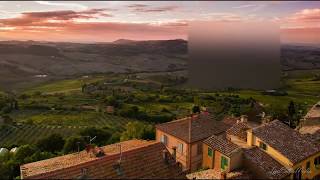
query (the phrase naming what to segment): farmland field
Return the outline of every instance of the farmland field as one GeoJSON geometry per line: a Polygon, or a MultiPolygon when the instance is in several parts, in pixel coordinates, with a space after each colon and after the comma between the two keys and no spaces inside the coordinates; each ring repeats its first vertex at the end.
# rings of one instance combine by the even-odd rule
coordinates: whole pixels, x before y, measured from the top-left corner
{"type": "MultiPolygon", "coordinates": [[[[100,75],[93,75],[84,79],[80,78],[56,81],[33,87],[20,92],[24,96],[18,96],[19,109],[9,113],[9,116],[20,125],[3,127],[0,131],[0,145],[4,145],[8,146],[18,144],[35,143],[38,139],[51,133],[58,133],[66,137],[75,134],[85,127],[107,128],[120,133],[123,131],[127,123],[137,119],[123,117],[118,114],[111,115],[97,109],[97,107],[105,107],[108,97],[116,95],[121,102],[121,106],[115,109],[120,110],[130,109],[135,106],[141,112],[156,116],[163,115],[173,115],[176,117],[182,117],[188,115],[195,102],[194,98],[203,95],[209,95],[218,99],[217,95],[231,97],[237,95],[241,98],[246,99],[253,98],[262,104],[266,108],[275,107],[285,112],[290,101],[292,101],[303,106],[304,111],[315,103],[320,100],[320,81],[313,78],[320,72],[320,70],[287,71],[283,77],[284,85],[281,90],[284,90],[289,94],[282,96],[263,95],[262,91],[252,90],[212,91],[213,92],[191,91],[187,90],[184,84],[179,84],[171,86],[176,93],[165,92],[159,89],[165,84],[169,87],[168,82],[172,84],[179,77],[187,75],[181,71],[169,74],[167,73],[157,73],[156,77],[151,73],[139,73],[139,75],[116,74],[100,75]],[[95,89],[90,93],[86,93],[82,92],[82,84],[94,84],[95,89]],[[190,94],[186,95],[180,90],[186,89],[190,94]],[[83,105],[90,109],[82,109],[83,105]]],[[[226,115],[224,102],[222,98],[222,101],[208,101],[208,104],[218,116],[226,115]]]]}
{"type": "MultiPolygon", "coordinates": [[[[121,131],[128,122],[133,120],[129,119],[111,115],[105,115],[95,116],[98,118],[93,118],[87,121],[81,120],[83,121],[77,124],[77,121],[73,121],[73,125],[69,120],[70,116],[65,118],[45,115],[32,115],[28,118],[38,118],[44,120],[40,118],[45,118],[45,121],[35,121],[35,124],[31,124],[22,123],[17,126],[5,126],[0,129],[0,146],[8,146],[26,144],[32,144],[37,142],[37,140],[54,133],[58,133],[64,137],[68,137],[77,133],[82,129],[89,127],[96,127],[100,128],[102,127],[114,130],[115,131],[121,131]],[[60,125],[49,125],[54,123],[56,119],[60,119],[63,123],[60,125]]],[[[17,116],[18,121],[25,118],[17,116]]],[[[23,122],[23,120],[20,121],[23,122]]]]}

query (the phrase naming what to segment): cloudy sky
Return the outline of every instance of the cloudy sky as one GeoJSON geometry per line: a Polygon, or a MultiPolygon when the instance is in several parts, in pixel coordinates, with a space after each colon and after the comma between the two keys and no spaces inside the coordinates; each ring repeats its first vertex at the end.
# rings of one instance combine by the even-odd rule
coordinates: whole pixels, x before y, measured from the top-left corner
{"type": "Polygon", "coordinates": [[[168,1],[164,2],[158,1],[92,1],[88,2],[82,1],[10,1],[0,1],[0,40],[31,40],[54,41],[91,42],[107,42],[116,40],[120,38],[141,40],[152,39],[169,39],[182,38],[187,39],[188,25],[191,21],[200,20],[227,21],[239,21],[262,20],[278,22],[281,28],[281,41],[286,42],[320,43],[320,2],[312,1],[280,1],[276,2],[266,1],[235,1],[231,2],[223,1],[168,1]]]}

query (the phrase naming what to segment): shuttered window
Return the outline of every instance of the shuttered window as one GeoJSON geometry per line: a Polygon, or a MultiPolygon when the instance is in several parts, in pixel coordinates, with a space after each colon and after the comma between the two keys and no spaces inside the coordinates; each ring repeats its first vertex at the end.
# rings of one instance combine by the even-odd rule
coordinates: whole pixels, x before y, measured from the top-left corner
{"type": "Polygon", "coordinates": [[[226,169],[228,166],[228,159],[226,157],[222,156],[221,157],[221,168],[222,170],[226,170],[226,169]]]}
{"type": "Polygon", "coordinates": [[[178,152],[182,154],[183,152],[183,144],[181,143],[179,143],[177,149],[178,152]]]}
{"type": "Polygon", "coordinates": [[[213,156],[213,153],[212,149],[208,147],[208,156],[211,157],[213,156]]]}
{"type": "Polygon", "coordinates": [[[168,139],[166,135],[162,135],[160,139],[161,142],[167,146],[168,144],[168,139]]]}

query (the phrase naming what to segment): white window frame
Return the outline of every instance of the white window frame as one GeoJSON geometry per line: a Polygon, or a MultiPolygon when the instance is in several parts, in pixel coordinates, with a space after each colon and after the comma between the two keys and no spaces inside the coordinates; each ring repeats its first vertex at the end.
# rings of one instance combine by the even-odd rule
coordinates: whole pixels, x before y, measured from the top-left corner
{"type": "Polygon", "coordinates": [[[183,153],[183,143],[178,143],[177,148],[177,152],[181,153],[182,155],[183,153]]]}
{"type": "Polygon", "coordinates": [[[161,142],[167,146],[168,144],[168,137],[167,136],[163,134],[162,136],[161,134],[160,141],[161,142]]]}

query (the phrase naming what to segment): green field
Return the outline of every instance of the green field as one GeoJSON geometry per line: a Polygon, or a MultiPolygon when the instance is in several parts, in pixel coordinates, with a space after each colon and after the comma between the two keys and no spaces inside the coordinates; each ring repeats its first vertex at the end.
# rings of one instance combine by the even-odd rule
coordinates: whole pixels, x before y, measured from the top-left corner
{"type": "Polygon", "coordinates": [[[14,127],[12,126],[0,128],[0,146],[22,145],[23,144],[34,144],[40,139],[54,133],[58,133],[64,137],[68,137],[79,132],[82,128],[86,128],[83,126],[56,126],[36,125],[32,125],[22,124],[22,125],[14,127]]]}
{"type": "Polygon", "coordinates": [[[91,76],[87,78],[81,78],[64,80],[46,83],[42,85],[39,85],[37,86],[26,90],[25,93],[32,93],[36,92],[49,93],[47,94],[54,93],[67,93],[81,91],[82,84],[95,82],[101,80],[105,78],[104,76],[95,76],[91,77],[91,76]]]}
{"type": "MultiPolygon", "coordinates": [[[[182,92],[174,93],[159,91],[159,87],[162,83],[163,79],[160,74],[155,78],[153,76],[137,79],[134,78],[127,80],[128,76],[119,74],[91,76],[87,78],[79,78],[52,82],[37,86],[18,93],[19,110],[12,111],[9,115],[16,123],[21,124],[17,127],[7,127],[0,130],[0,145],[6,145],[32,143],[36,142],[40,138],[51,133],[58,133],[66,137],[76,133],[83,128],[91,126],[111,129],[115,132],[122,132],[126,124],[135,119],[121,117],[117,115],[111,115],[93,110],[81,109],[82,106],[97,107],[105,103],[105,98],[112,95],[112,91],[108,90],[101,94],[89,94],[81,92],[81,88],[84,83],[89,83],[107,81],[107,88],[114,88],[133,89],[134,91],[121,92],[123,101],[131,95],[135,97],[135,101],[123,103],[121,109],[128,108],[135,106],[141,111],[154,115],[173,114],[177,117],[181,117],[189,114],[194,102],[186,99],[182,100],[172,101],[172,97],[179,97],[176,99],[182,99],[186,96],[199,96],[205,94],[209,94],[216,98],[222,98],[222,101],[208,101],[208,103],[213,110],[213,112],[225,114],[224,110],[223,97],[216,96],[217,93],[224,96],[237,95],[241,98],[253,98],[259,102],[265,107],[276,107],[282,111],[286,111],[290,101],[303,105],[303,108],[307,109],[320,100],[320,80],[315,80],[315,76],[320,73],[320,70],[301,71],[293,71],[285,72],[284,81],[284,85],[281,89],[288,93],[288,95],[280,96],[262,95],[262,91],[254,90],[212,91],[213,92],[193,91],[196,93],[191,95],[186,95],[182,92]],[[19,94],[27,94],[28,97],[21,98],[19,94]],[[148,98],[157,98],[157,100],[148,100],[148,98]],[[39,95],[35,92],[41,92],[39,95]]],[[[183,89],[183,85],[179,84],[173,88],[183,89]]],[[[168,76],[164,72],[163,76],[168,76]]]]}
{"type": "Polygon", "coordinates": [[[60,115],[55,115],[48,113],[44,113],[40,114],[34,113],[28,113],[21,113],[26,115],[17,115],[16,120],[20,122],[20,125],[16,126],[2,127],[0,130],[0,146],[9,146],[14,144],[19,145],[28,143],[32,144],[36,142],[40,139],[51,134],[56,133],[60,134],[64,137],[68,137],[72,135],[76,134],[82,129],[89,127],[106,128],[111,129],[117,132],[121,132],[124,128],[126,124],[133,120],[117,116],[109,115],[92,115],[96,118],[91,117],[87,115],[82,119],[78,119],[79,116],[75,115],[71,116],[59,114],[60,115]],[[31,118],[35,124],[31,124],[22,123],[27,119],[28,119],[31,118]]]}

